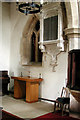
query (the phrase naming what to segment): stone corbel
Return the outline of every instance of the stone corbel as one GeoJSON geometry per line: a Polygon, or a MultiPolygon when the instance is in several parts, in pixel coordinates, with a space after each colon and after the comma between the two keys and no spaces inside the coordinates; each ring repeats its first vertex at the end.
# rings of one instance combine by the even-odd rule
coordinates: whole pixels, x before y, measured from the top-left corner
{"type": "Polygon", "coordinates": [[[43,42],[39,42],[39,50],[40,48],[41,52],[45,52],[45,45],[44,47],[43,42]]]}
{"type": "Polygon", "coordinates": [[[53,70],[52,71],[55,72],[55,68],[59,64],[57,63],[57,58],[58,56],[61,52],[60,52],[60,49],[58,49],[56,45],[54,45],[54,48],[53,45],[52,46],[50,45],[50,46],[47,46],[46,53],[48,55],[51,57],[50,66],[52,66],[53,70]],[[51,46],[51,47],[50,47],[51,46]],[[52,47],[52,48],[51,48],[52,47]]]}
{"type": "Polygon", "coordinates": [[[53,55],[49,52],[47,52],[45,53],[51,57],[50,65],[53,67],[53,70],[51,71],[55,72],[55,68],[57,65],[57,56],[55,55],[53,55]]]}
{"type": "Polygon", "coordinates": [[[59,51],[64,51],[64,40],[60,40],[58,44],[57,42],[57,47],[61,50],[59,51]]]}
{"type": "Polygon", "coordinates": [[[50,45],[52,44],[48,45],[50,44],[44,45],[43,42],[39,42],[39,50],[40,48],[41,52],[44,52],[51,57],[50,64],[51,67],[52,65],[53,70],[51,71],[55,72],[55,68],[58,64],[57,63],[57,56],[61,53],[60,48],[62,47],[58,47],[56,42],[56,44],[54,44],[50,45]]]}

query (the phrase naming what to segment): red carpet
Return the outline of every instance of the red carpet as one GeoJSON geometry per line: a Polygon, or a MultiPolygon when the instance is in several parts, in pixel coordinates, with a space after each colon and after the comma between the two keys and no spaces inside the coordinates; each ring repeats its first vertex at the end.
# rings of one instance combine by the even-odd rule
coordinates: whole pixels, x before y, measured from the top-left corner
{"type": "Polygon", "coordinates": [[[21,118],[20,118],[15,115],[12,114],[3,110],[2,111],[2,119],[0,120],[25,120],[21,118]]]}
{"type": "MultiPolygon", "coordinates": [[[[55,113],[55,114],[54,113],[49,113],[36,118],[34,118],[30,120],[80,120],[80,119],[74,118],[68,116],[61,116],[60,113],[55,113]]],[[[20,118],[17,116],[3,110],[2,110],[2,119],[1,120],[24,120],[23,118],[20,118]]],[[[25,120],[28,120],[25,118],[25,120]]],[[[29,120],[29,119],[28,119],[29,120]]]]}
{"type": "Polygon", "coordinates": [[[60,113],[54,113],[56,114],[52,113],[47,113],[49,114],[46,114],[42,116],[32,119],[30,120],[80,120],[80,119],[74,118],[67,116],[61,116],[60,113]]]}

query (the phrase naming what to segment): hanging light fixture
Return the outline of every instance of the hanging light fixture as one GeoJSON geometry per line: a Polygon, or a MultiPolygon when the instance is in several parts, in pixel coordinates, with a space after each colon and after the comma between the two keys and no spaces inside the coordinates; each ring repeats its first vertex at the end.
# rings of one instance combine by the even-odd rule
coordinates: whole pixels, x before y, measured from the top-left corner
{"type": "Polygon", "coordinates": [[[33,2],[26,2],[24,3],[20,2],[19,4],[19,0],[17,0],[16,4],[17,6],[18,11],[21,11],[19,12],[26,14],[24,15],[31,14],[35,14],[40,12],[40,8],[41,8],[43,2],[42,1],[44,0],[41,0],[40,4],[33,2]]]}

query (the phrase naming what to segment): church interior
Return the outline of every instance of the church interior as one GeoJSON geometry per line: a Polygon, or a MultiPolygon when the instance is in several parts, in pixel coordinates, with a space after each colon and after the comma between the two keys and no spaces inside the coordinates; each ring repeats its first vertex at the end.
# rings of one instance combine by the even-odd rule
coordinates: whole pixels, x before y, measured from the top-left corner
{"type": "Polygon", "coordinates": [[[66,104],[70,105],[66,108],[69,110],[69,115],[75,118],[80,119],[80,0],[71,0],[63,1],[57,0],[57,2],[53,1],[45,0],[38,1],[36,2],[32,0],[28,1],[22,1],[18,0],[14,1],[4,0],[0,2],[0,106],[3,110],[20,117],[26,119],[32,119],[45,114],[56,111],[56,105],[58,102],[58,106],[62,99],[63,90],[67,90],[69,91],[65,94],[70,96],[67,97],[69,101],[62,102],[60,106],[62,111],[62,116],[64,111],[64,106],[66,104]]]}

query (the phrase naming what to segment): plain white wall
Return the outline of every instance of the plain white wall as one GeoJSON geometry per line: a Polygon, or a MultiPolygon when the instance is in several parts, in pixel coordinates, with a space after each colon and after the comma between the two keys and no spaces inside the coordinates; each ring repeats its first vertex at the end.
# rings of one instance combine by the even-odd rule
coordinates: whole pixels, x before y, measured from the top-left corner
{"type": "Polygon", "coordinates": [[[10,53],[10,7],[8,3],[4,4],[6,3],[1,3],[0,4],[0,25],[1,23],[0,27],[0,70],[8,70],[9,72],[9,67],[10,53]],[[1,4],[2,4],[2,11],[1,8],[1,4]],[[1,22],[1,20],[2,21],[2,25],[1,22]],[[2,26],[2,29],[1,27],[2,26]]]}
{"type": "Polygon", "coordinates": [[[2,3],[0,1],[0,70],[2,67],[2,58],[1,60],[2,56],[2,3]]]}

